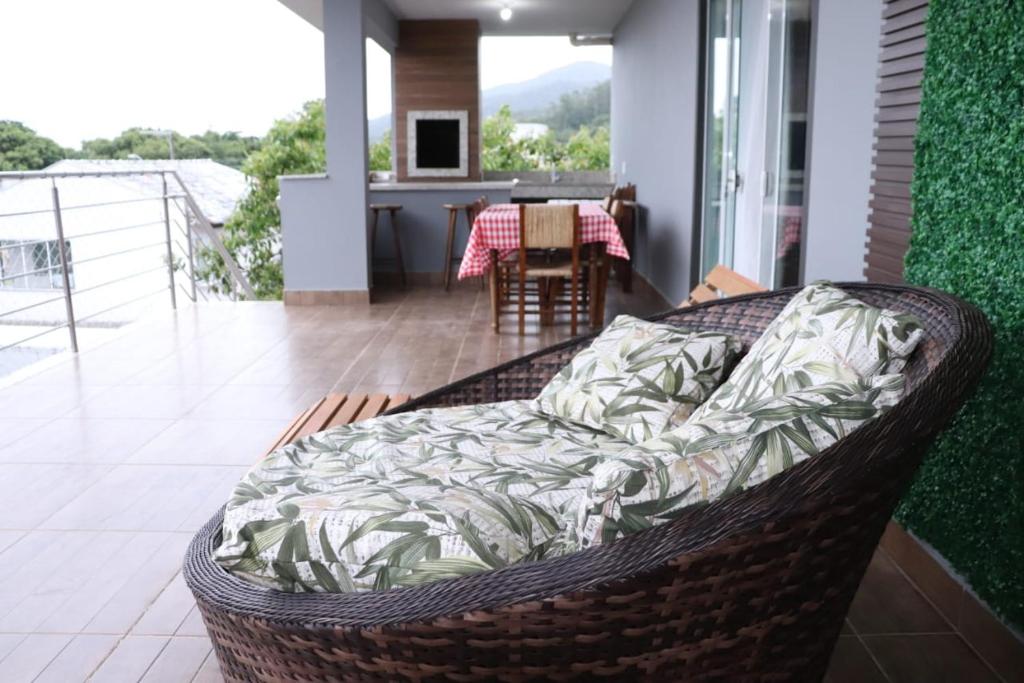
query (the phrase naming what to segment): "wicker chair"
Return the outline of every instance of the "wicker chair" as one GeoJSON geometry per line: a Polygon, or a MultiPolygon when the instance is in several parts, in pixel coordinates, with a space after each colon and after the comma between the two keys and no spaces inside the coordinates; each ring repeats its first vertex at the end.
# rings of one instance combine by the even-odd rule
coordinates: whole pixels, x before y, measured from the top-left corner
{"type": "MultiPolygon", "coordinates": [[[[211,560],[211,551],[220,542],[221,512],[197,534],[188,553],[184,575],[197,600],[225,677],[230,680],[458,681],[597,680],[690,681],[819,680],[824,673],[848,608],[888,519],[934,437],[950,421],[984,371],[991,352],[991,331],[979,311],[951,296],[931,290],[862,284],[843,287],[871,304],[914,313],[924,322],[928,335],[907,366],[908,393],[896,407],[823,452],[760,485],[709,505],[692,507],[676,521],[580,553],[405,589],[355,594],[287,594],[262,589],[231,576],[211,560]]],[[[590,338],[583,336],[435,390],[395,411],[532,397],[590,338]]],[[[750,345],[796,291],[791,289],[743,296],[669,312],[653,318],[682,326],[729,332],[750,345]]]]}

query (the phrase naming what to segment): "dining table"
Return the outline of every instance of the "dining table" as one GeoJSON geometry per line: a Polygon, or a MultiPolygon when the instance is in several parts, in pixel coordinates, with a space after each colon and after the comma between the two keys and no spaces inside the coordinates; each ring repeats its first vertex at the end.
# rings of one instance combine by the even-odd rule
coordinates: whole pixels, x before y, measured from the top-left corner
{"type": "MultiPolygon", "coordinates": [[[[520,204],[492,204],[475,217],[467,246],[462,259],[458,275],[459,280],[480,276],[489,276],[491,282],[492,308],[495,322],[500,311],[498,273],[498,263],[518,251],[520,234],[520,204]]],[[[589,262],[599,265],[589,271],[589,317],[592,328],[603,327],[605,294],[608,280],[609,260],[605,255],[628,260],[630,256],[615,220],[600,204],[582,201],[579,205],[580,242],[589,252],[589,262]]]]}

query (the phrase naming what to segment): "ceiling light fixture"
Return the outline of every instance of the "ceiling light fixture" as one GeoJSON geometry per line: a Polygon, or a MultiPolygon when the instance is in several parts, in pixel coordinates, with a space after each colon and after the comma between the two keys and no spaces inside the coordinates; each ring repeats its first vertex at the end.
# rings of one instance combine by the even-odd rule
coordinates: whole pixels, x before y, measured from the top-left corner
{"type": "Polygon", "coordinates": [[[508,4],[502,7],[499,13],[501,20],[507,22],[511,20],[513,13],[511,8],[508,4]]]}

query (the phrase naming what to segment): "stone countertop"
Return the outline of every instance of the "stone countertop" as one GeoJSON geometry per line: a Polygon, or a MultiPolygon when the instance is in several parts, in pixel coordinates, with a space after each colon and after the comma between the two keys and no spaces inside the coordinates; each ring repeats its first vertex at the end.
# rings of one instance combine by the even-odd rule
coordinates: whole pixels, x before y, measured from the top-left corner
{"type": "Polygon", "coordinates": [[[552,183],[535,183],[528,182],[517,184],[511,191],[512,199],[542,199],[546,198],[559,199],[598,199],[610,194],[614,186],[610,184],[594,184],[552,183]]]}

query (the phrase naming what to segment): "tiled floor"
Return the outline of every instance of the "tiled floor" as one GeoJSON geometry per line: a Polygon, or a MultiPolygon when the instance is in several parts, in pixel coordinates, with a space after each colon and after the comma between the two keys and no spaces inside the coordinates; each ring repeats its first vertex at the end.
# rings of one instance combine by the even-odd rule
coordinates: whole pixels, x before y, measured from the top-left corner
{"type": "MultiPolygon", "coordinates": [[[[520,338],[513,332],[491,334],[487,296],[472,286],[445,294],[437,288],[387,293],[373,307],[283,307],[277,304],[220,304],[161,314],[131,327],[119,338],[0,389],[0,576],[0,681],[214,681],[221,680],[205,632],[178,569],[191,534],[221,505],[234,481],[296,414],[328,390],[418,393],[546,345],[566,335],[564,327],[520,338]]],[[[829,681],[975,681],[998,680],[955,634],[934,608],[918,594],[884,554],[878,554],[862,587],[834,656],[829,681]]],[[[609,313],[627,311],[640,315],[658,310],[660,303],[638,295],[623,296],[611,291],[609,313]]]]}

